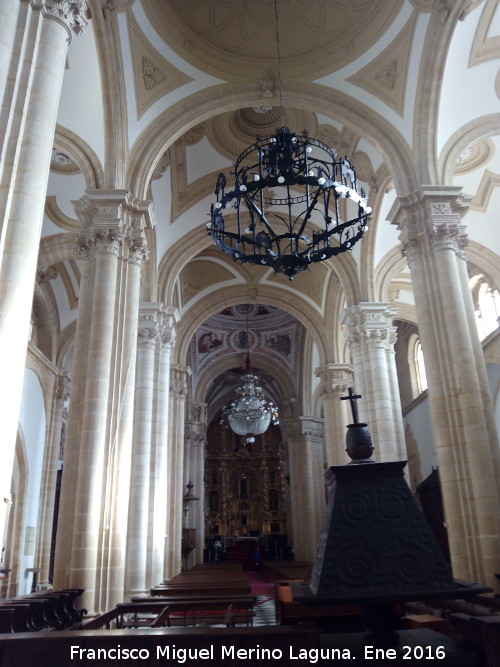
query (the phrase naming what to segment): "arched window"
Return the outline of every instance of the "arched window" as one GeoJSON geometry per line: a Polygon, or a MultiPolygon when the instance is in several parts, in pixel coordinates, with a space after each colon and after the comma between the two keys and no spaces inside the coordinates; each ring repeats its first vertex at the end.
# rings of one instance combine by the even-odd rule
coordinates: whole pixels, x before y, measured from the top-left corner
{"type": "Polygon", "coordinates": [[[483,274],[476,274],[470,281],[471,290],[474,304],[476,323],[480,340],[484,340],[488,335],[497,329],[499,323],[498,320],[500,312],[500,296],[498,290],[492,288],[483,274]]]}
{"type": "Polygon", "coordinates": [[[420,340],[418,340],[416,344],[415,351],[415,355],[417,374],[417,380],[419,389],[419,393],[421,393],[427,389],[428,385],[426,374],[425,367],[423,352],[420,340]]]}
{"type": "Polygon", "coordinates": [[[420,340],[417,334],[415,333],[410,336],[408,346],[408,361],[410,372],[410,376],[413,398],[419,396],[422,392],[426,390],[428,385],[425,368],[423,352],[420,340]]]}

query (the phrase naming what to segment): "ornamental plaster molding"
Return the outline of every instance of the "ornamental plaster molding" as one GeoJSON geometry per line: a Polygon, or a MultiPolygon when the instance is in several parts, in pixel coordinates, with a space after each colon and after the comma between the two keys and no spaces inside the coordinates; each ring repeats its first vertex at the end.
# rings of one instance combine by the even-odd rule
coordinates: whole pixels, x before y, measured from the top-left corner
{"type": "Polygon", "coordinates": [[[404,116],[404,108],[406,87],[411,51],[415,29],[419,13],[415,10],[404,27],[397,36],[382,53],[361,70],[346,80],[376,96],[401,116],[404,116]]]}
{"type": "Polygon", "coordinates": [[[157,101],[174,90],[190,82],[193,79],[169,63],[151,44],[140,28],[132,12],[128,10],[127,19],[133,68],[136,105],[138,120],[157,101]]]}
{"type": "Polygon", "coordinates": [[[68,42],[71,41],[72,34],[78,35],[82,34],[89,22],[90,14],[87,5],[86,0],[31,0],[31,3],[34,8],[42,11],[43,16],[55,20],[65,27],[68,33],[68,42]]]}
{"type": "Polygon", "coordinates": [[[43,270],[37,271],[37,281],[39,285],[45,284],[52,280],[56,279],[58,275],[56,268],[52,265],[43,270]]]}
{"type": "MultiPolygon", "coordinates": [[[[202,70],[224,80],[244,79],[259,82],[277,67],[277,55],[272,27],[275,20],[273,3],[252,0],[222,3],[218,0],[200,0],[194,4],[179,0],[145,0],[144,7],[151,24],[156,26],[161,37],[184,58],[202,70]]],[[[302,78],[325,75],[342,67],[356,59],[376,42],[394,20],[402,5],[402,0],[374,4],[372,0],[358,0],[354,3],[320,0],[313,3],[305,3],[301,0],[289,0],[278,5],[280,27],[287,36],[282,46],[280,66],[283,78],[302,78]]],[[[262,84],[263,94],[273,91],[273,84],[268,81],[262,84]]]]}
{"type": "Polygon", "coordinates": [[[497,8],[497,3],[491,0],[485,2],[483,10],[476,31],[470,54],[469,67],[472,67],[488,61],[500,58],[500,36],[496,34],[490,37],[491,27],[497,8]]]}

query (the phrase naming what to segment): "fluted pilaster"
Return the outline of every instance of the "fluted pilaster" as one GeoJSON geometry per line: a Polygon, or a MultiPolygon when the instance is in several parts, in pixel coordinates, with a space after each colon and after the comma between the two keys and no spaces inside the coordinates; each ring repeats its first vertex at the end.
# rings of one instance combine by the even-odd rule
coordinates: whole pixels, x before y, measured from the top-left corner
{"type": "Polygon", "coordinates": [[[154,491],[151,487],[151,476],[155,463],[153,434],[154,394],[157,382],[156,367],[156,357],[161,343],[162,329],[161,303],[144,303],[140,305],[139,315],[137,365],[135,395],[133,441],[127,540],[127,554],[125,592],[127,597],[145,592],[151,587],[149,555],[151,549],[154,491]]]}
{"type": "Polygon", "coordinates": [[[321,378],[322,383],[321,390],[323,398],[323,407],[324,429],[326,463],[327,467],[334,465],[342,465],[349,462],[345,449],[346,427],[352,420],[346,410],[346,402],[340,400],[342,396],[347,395],[348,389],[353,386],[353,373],[351,365],[330,363],[316,369],[316,375],[321,378]]]}
{"type": "MultiPolygon", "coordinates": [[[[13,2],[5,0],[0,11],[0,99],[2,103],[0,121],[0,363],[2,369],[0,415],[3,433],[2,467],[0,473],[0,494],[9,494],[22,389],[26,347],[29,335],[31,309],[48,175],[58,106],[69,38],[77,28],[81,31],[87,21],[85,0],[76,0],[70,3],[57,0],[42,2],[13,2]]],[[[3,508],[0,504],[0,525],[4,525],[3,508]]]]}
{"type": "Polygon", "coordinates": [[[323,426],[319,421],[301,416],[284,420],[284,427],[288,451],[288,461],[290,481],[290,492],[293,534],[293,545],[295,559],[312,561],[315,555],[325,508],[325,494],[323,444],[323,426]]]}
{"type": "Polygon", "coordinates": [[[134,384],[135,380],[136,336],[139,299],[141,264],[148,256],[143,232],[148,203],[135,200],[127,191],[87,191],[86,196],[75,206],[83,229],[76,244],[77,254],[83,257],[81,294],[83,298],[79,311],[75,341],[75,370],[83,374],[76,381],[72,390],[69,423],[79,426],[79,430],[70,430],[66,447],[69,467],[63,474],[61,497],[65,509],[57,546],[58,585],[85,588],[85,606],[95,611],[107,608],[123,598],[127,520],[130,479],[134,384]],[[96,579],[96,570],[102,573],[96,579]]]}
{"type": "Polygon", "coordinates": [[[356,390],[363,397],[359,406],[360,421],[367,422],[372,435],[375,448],[374,456],[378,462],[405,459],[405,441],[399,390],[396,378],[395,354],[396,330],[392,323],[397,310],[386,303],[371,303],[363,302],[344,310],[341,321],[345,326],[346,335],[351,352],[356,390]]]}
{"type": "Polygon", "coordinates": [[[204,505],[204,475],[205,449],[207,426],[207,404],[200,402],[192,402],[190,406],[191,410],[190,418],[186,424],[186,455],[184,469],[184,478],[193,482],[194,493],[200,500],[190,503],[188,518],[190,523],[184,527],[191,527],[196,529],[196,546],[194,552],[190,556],[190,565],[203,561],[204,536],[205,528],[204,505]]]}
{"type": "Polygon", "coordinates": [[[39,576],[39,582],[45,582],[49,581],[51,558],[52,537],[57,478],[59,468],[63,460],[63,453],[61,449],[63,442],[63,425],[66,426],[64,419],[70,388],[70,381],[66,373],[54,376],[54,385],[48,412],[49,416],[46,430],[48,435],[43,465],[40,499],[39,519],[38,521],[39,527],[37,543],[37,565],[42,571],[39,576]]]}
{"type": "Polygon", "coordinates": [[[465,256],[467,237],[461,219],[467,204],[457,187],[427,186],[395,202],[389,217],[398,227],[403,250],[411,272],[420,337],[425,360],[429,399],[454,575],[461,579],[479,581],[494,587],[498,584],[492,575],[500,570],[500,528],[498,510],[499,505],[500,455],[483,355],[475,326],[472,299],[469,287],[465,256]]]}
{"type": "Polygon", "coordinates": [[[170,463],[168,471],[169,502],[167,520],[166,555],[166,578],[170,578],[181,571],[182,505],[182,497],[184,493],[184,441],[185,419],[185,404],[188,387],[188,379],[191,373],[190,367],[175,365],[171,367],[170,380],[170,412],[171,416],[170,425],[169,447],[170,463]]]}

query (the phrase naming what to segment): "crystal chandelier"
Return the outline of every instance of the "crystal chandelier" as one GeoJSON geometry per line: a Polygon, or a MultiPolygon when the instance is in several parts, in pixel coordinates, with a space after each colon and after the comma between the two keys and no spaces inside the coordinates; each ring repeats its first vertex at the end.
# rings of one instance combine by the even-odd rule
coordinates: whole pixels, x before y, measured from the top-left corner
{"type": "Polygon", "coordinates": [[[218,178],[215,191],[217,201],[211,205],[210,221],[207,225],[208,233],[217,246],[236,260],[268,266],[292,280],[295,274],[309,267],[310,263],[322,261],[350,249],[360,240],[367,228],[367,219],[371,212],[363,189],[358,190],[355,170],[347,158],[341,158],[323,142],[309,137],[305,130],[300,136],[285,127],[280,127],[272,137],[258,140],[241,154],[236,161],[234,187],[226,192],[226,177],[221,173],[218,178]],[[237,222],[229,230],[223,216],[233,209],[237,222]]]}
{"type": "Polygon", "coordinates": [[[264,433],[271,424],[278,424],[278,409],[272,402],[265,401],[262,389],[258,383],[258,378],[254,373],[250,362],[250,358],[247,354],[244,374],[240,386],[237,390],[237,399],[229,405],[222,408],[222,414],[221,423],[227,422],[235,434],[245,436],[245,442],[250,445],[256,441],[254,436],[264,433]]]}

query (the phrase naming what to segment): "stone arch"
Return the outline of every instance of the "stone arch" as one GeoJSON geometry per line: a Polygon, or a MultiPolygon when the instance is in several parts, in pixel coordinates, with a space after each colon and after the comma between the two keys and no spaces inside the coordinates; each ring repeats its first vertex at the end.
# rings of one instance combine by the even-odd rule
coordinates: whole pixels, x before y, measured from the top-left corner
{"type": "MultiPolygon", "coordinates": [[[[188,262],[196,257],[199,253],[207,248],[215,247],[207,234],[205,226],[200,226],[187,234],[170,248],[161,260],[158,271],[158,299],[169,304],[174,303],[174,299],[176,282],[181,271],[188,262]]],[[[357,304],[360,300],[360,290],[356,262],[349,253],[343,253],[327,261],[325,265],[332,269],[332,274],[336,276],[344,291],[347,304],[357,304]]],[[[229,257],[220,252],[220,258],[225,261],[226,268],[235,273],[235,279],[239,278],[254,287],[254,279],[251,270],[251,266],[230,261],[229,257]]]]}
{"type": "Polygon", "coordinates": [[[172,354],[172,363],[184,364],[186,359],[189,343],[200,324],[217,311],[229,306],[247,302],[267,304],[277,307],[294,316],[312,335],[317,345],[321,362],[324,363],[328,355],[328,345],[325,335],[322,319],[304,300],[298,303],[296,299],[284,298],[283,290],[268,286],[258,286],[252,290],[250,297],[248,285],[238,285],[215,290],[201,302],[197,303],[183,314],[177,328],[175,345],[172,354]]]}
{"type": "Polygon", "coordinates": [[[500,113],[486,115],[469,122],[457,130],[448,140],[441,151],[438,162],[438,169],[440,178],[442,183],[452,183],[454,170],[458,159],[461,154],[472,142],[500,134],[500,113]]]}
{"type": "Polygon", "coordinates": [[[405,266],[406,260],[401,251],[400,245],[394,247],[384,255],[376,268],[374,284],[375,301],[384,302],[389,300],[389,290],[391,282],[396,274],[405,266]]]}
{"type": "Polygon", "coordinates": [[[103,170],[99,158],[91,147],[79,136],[70,130],[60,125],[57,125],[54,137],[54,146],[70,156],[83,174],[87,189],[98,189],[103,187],[103,170]]]}
{"type": "MultiPolygon", "coordinates": [[[[241,365],[242,354],[232,353],[224,356],[210,364],[200,375],[194,389],[194,402],[206,402],[206,398],[207,392],[211,384],[222,374],[231,369],[241,365]]],[[[281,392],[281,396],[272,396],[273,401],[277,403],[279,398],[285,399],[295,398],[298,392],[293,380],[285,368],[272,359],[261,354],[256,353],[252,355],[252,362],[266,373],[272,376],[281,392]]],[[[214,403],[210,406],[211,410],[207,417],[207,423],[211,422],[214,416],[224,403],[224,399],[214,403]]]]}
{"type": "MultiPolygon", "coordinates": [[[[196,93],[172,106],[150,124],[133,145],[130,155],[127,185],[136,196],[147,198],[148,188],[157,162],[171,144],[181,137],[187,130],[215,115],[245,107],[256,106],[262,104],[262,92],[255,84],[241,83],[227,83],[196,93]]],[[[289,82],[282,89],[283,105],[322,114],[354,129],[380,151],[392,169],[392,174],[396,187],[401,194],[409,192],[418,187],[410,149],[404,137],[396,133],[393,126],[384,118],[376,112],[350,96],[314,83],[299,83],[289,82]]],[[[266,103],[279,105],[279,99],[269,98],[266,103]]]]}

